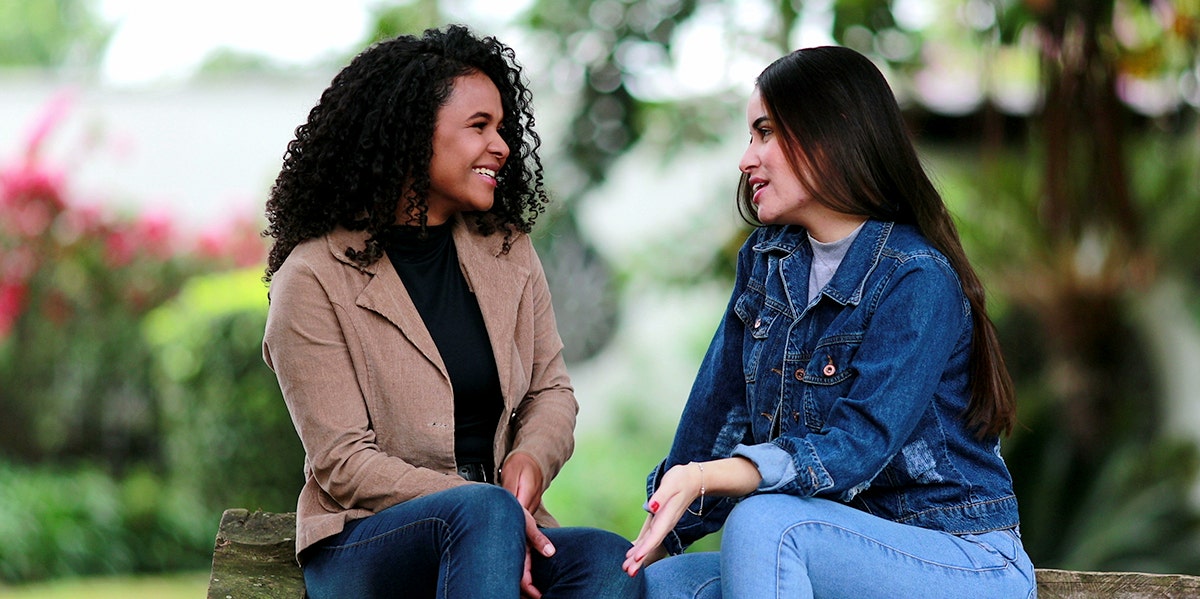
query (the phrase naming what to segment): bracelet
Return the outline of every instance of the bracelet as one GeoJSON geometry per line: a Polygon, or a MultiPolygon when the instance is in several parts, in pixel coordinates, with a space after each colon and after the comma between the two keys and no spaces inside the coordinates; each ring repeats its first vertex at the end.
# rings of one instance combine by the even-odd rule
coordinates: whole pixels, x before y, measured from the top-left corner
{"type": "Polygon", "coordinates": [[[693,515],[699,517],[703,515],[704,497],[705,497],[706,489],[704,482],[704,469],[702,464],[697,462],[692,462],[692,464],[696,465],[700,472],[700,485],[699,506],[698,511],[692,511],[688,506],[687,511],[693,515]]]}

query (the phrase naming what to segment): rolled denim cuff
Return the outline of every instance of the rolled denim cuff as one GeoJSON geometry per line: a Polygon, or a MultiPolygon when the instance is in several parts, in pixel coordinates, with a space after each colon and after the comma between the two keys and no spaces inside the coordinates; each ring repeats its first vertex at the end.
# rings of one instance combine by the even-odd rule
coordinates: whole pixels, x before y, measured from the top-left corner
{"type": "Polygon", "coordinates": [[[797,472],[791,456],[787,451],[771,443],[750,445],[739,444],[733,450],[731,455],[746,458],[755,464],[762,478],[757,488],[758,492],[771,492],[776,491],[796,478],[797,472]]]}

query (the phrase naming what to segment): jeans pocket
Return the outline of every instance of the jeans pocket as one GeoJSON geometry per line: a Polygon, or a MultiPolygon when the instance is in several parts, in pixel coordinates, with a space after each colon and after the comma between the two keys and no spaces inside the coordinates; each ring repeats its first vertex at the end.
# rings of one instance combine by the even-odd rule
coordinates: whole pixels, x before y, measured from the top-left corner
{"type": "Polygon", "coordinates": [[[988,533],[978,534],[967,534],[958,536],[963,540],[980,548],[983,552],[976,555],[975,559],[979,567],[1003,567],[1015,562],[1020,552],[1019,541],[1008,531],[993,531],[988,533]]]}

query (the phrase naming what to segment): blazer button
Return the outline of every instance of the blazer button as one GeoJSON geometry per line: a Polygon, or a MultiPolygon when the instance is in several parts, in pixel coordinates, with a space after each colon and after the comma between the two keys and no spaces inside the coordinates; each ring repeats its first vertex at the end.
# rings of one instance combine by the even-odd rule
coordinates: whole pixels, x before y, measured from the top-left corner
{"type": "Polygon", "coordinates": [[[794,375],[797,380],[803,380],[806,373],[804,368],[800,368],[795,371],[794,375]]]}
{"type": "Polygon", "coordinates": [[[510,419],[515,419],[517,416],[517,411],[515,410],[513,410],[510,415],[510,419]]]}

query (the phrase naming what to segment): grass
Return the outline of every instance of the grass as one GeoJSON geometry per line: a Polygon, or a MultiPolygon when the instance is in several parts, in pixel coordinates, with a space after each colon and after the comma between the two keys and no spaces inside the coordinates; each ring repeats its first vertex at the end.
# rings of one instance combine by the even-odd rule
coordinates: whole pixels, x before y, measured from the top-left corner
{"type": "Polygon", "coordinates": [[[0,595],[6,599],[73,599],[86,596],[90,599],[143,598],[166,599],[196,599],[206,597],[209,573],[204,571],[152,576],[128,576],[70,579],[12,587],[0,586],[0,595]]]}

